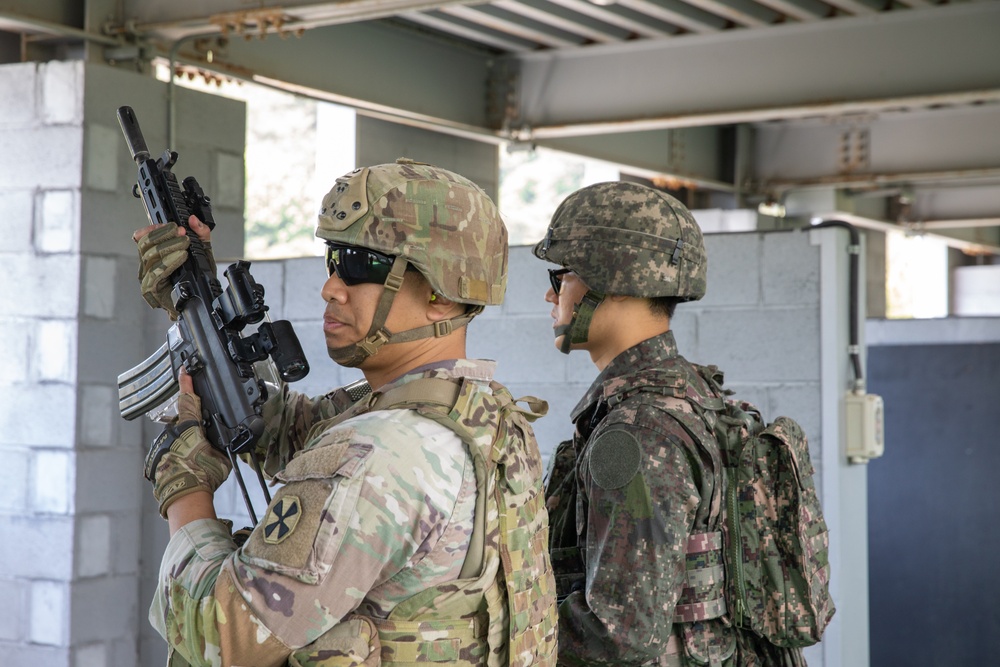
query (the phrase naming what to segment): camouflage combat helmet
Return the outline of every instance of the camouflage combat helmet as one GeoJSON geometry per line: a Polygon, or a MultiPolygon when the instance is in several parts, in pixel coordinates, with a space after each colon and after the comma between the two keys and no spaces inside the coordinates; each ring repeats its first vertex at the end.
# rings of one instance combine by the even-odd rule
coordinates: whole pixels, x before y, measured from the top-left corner
{"type": "Polygon", "coordinates": [[[603,293],[647,298],[669,296],[688,301],[703,298],[706,288],[707,260],[701,230],[686,207],[666,193],[637,184],[624,182],[607,182],[585,187],[566,198],[554,213],[546,237],[534,247],[534,255],[573,270],[594,290],[603,293]]]}
{"type": "Polygon", "coordinates": [[[396,257],[368,335],[360,342],[348,348],[329,351],[334,360],[343,365],[356,366],[386,343],[445,335],[466,324],[486,306],[502,303],[506,287],[508,250],[507,232],[494,203],[482,189],[467,179],[453,172],[400,157],[396,162],[357,169],[339,178],[322,201],[316,236],[329,242],[361,247],[396,257]],[[414,266],[428,281],[434,292],[452,301],[472,305],[462,316],[425,327],[404,332],[389,332],[384,326],[393,299],[401,284],[408,264],[414,266]]]}
{"type": "Polygon", "coordinates": [[[571,322],[554,328],[555,338],[564,337],[559,350],[568,354],[572,344],[587,343],[591,320],[597,308],[608,294],[648,298],[669,296],[688,301],[703,298],[706,287],[707,261],[701,230],[685,206],[666,193],[637,184],[624,182],[605,182],[585,187],[568,196],[554,212],[545,238],[532,249],[537,257],[560,265],[575,272],[590,288],[575,307],[571,322]]]}

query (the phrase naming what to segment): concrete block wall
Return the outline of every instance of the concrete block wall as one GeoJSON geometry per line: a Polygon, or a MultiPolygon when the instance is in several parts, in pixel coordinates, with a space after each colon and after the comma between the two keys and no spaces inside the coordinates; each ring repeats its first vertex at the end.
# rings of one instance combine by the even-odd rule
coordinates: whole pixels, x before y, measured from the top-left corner
{"type": "Polygon", "coordinates": [[[0,66],[0,143],[5,149],[0,161],[0,215],[4,219],[0,245],[0,271],[5,287],[0,293],[0,339],[10,343],[8,361],[0,370],[0,532],[0,651],[4,664],[70,664],[72,632],[70,613],[77,575],[74,553],[79,527],[76,522],[76,404],[79,296],[81,288],[79,218],[82,148],[82,69],[69,63],[25,64],[0,66]]]}
{"type": "MultiPolygon", "coordinates": [[[[118,105],[134,106],[152,152],[165,149],[166,85],[135,74],[77,61],[0,65],[0,213],[4,220],[0,244],[0,273],[6,288],[0,292],[0,337],[7,343],[8,359],[0,370],[0,551],[0,653],[3,666],[125,667],[157,663],[139,658],[148,601],[150,552],[158,559],[167,534],[140,476],[143,444],[152,431],[138,422],[126,423],[117,416],[116,376],[159,346],[166,324],[140,301],[134,280],[136,261],[130,231],[146,224],[140,205],[129,194],[136,173],[114,116],[118,105]]],[[[196,175],[209,193],[217,183],[242,183],[243,105],[227,100],[180,91],[178,124],[190,146],[180,145],[179,175],[196,175]]],[[[216,201],[217,247],[233,255],[243,244],[241,184],[236,195],[216,201]]]]}

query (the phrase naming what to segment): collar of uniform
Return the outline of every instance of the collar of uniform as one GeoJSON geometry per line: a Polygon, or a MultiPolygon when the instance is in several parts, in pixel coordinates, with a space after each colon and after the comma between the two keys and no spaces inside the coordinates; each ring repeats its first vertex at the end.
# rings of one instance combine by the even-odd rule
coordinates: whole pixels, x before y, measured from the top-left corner
{"type": "Polygon", "coordinates": [[[477,359],[451,359],[432,362],[415,368],[380,388],[378,392],[383,394],[396,387],[419,378],[428,377],[436,377],[446,379],[454,379],[469,378],[490,381],[494,376],[496,365],[496,361],[477,359]]]}
{"type": "Polygon", "coordinates": [[[616,384],[627,380],[629,376],[648,368],[656,367],[664,361],[678,357],[678,350],[672,331],[668,331],[664,333],[645,340],[619,354],[609,364],[596,378],[584,396],[571,413],[571,419],[575,422],[588,408],[602,399],[609,384],[616,384]]]}

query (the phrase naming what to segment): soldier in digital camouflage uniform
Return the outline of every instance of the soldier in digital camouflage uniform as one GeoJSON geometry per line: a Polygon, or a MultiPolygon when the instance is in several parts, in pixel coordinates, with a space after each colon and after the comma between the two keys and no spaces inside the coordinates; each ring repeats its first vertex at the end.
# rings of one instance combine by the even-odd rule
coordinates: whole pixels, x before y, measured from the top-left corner
{"type": "Polygon", "coordinates": [[[755,638],[738,635],[726,619],[721,523],[723,476],[719,449],[709,429],[704,436],[713,446],[701,447],[673,415],[693,415],[700,407],[720,407],[721,398],[694,366],[680,356],[669,323],[678,302],[700,299],[706,291],[706,258],[701,231],[687,209],[665,193],[636,184],[617,182],[592,185],[570,195],[556,210],[545,238],[533,248],[536,256],[562,267],[550,270],[552,286],[544,298],[553,304],[555,343],[559,351],[587,350],[600,373],[572,412],[575,437],[557,446],[545,481],[559,606],[559,665],[721,665],[802,664],[800,650],[777,652],[755,638]]]}
{"type": "MultiPolygon", "coordinates": [[[[226,458],[209,446],[198,425],[199,406],[189,377],[184,376],[174,442],[151,467],[155,494],[171,531],[149,620],[170,644],[170,664],[329,667],[345,665],[554,665],[556,616],[540,458],[529,422],[545,411],[544,402],[528,399],[528,409],[518,406],[506,389],[492,379],[495,362],[465,359],[465,325],[486,306],[502,302],[507,278],[507,232],[491,199],[462,176],[433,166],[402,161],[356,170],[339,179],[323,201],[316,234],[328,243],[324,325],[329,355],[340,364],[360,368],[373,391],[356,401],[343,389],[312,399],[285,388],[265,405],[266,432],[258,447],[267,473],[283,484],[245,544],[238,547],[226,526],[215,518],[211,495],[230,471],[226,458]]],[[[151,303],[163,303],[162,280],[184,259],[184,235],[167,225],[139,231],[143,292],[151,303]]]]}

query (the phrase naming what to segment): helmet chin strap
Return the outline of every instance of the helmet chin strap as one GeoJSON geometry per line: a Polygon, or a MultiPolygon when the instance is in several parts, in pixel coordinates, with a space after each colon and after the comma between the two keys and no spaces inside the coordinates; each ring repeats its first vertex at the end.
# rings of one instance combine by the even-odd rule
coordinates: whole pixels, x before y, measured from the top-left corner
{"type": "Polygon", "coordinates": [[[361,341],[338,348],[328,348],[328,355],[338,364],[345,367],[357,367],[368,358],[375,355],[384,344],[406,342],[425,338],[446,336],[453,331],[466,325],[477,315],[484,310],[481,305],[470,309],[463,315],[418,328],[392,334],[385,326],[394,299],[402,285],[408,262],[403,256],[397,256],[384,285],[385,289],[380,297],[369,331],[361,341]]]}
{"type": "Polygon", "coordinates": [[[583,343],[588,341],[589,331],[596,308],[603,302],[605,295],[590,289],[574,308],[570,324],[554,327],[554,334],[556,338],[563,336],[563,340],[559,349],[563,354],[569,354],[571,345],[583,343]]]}

